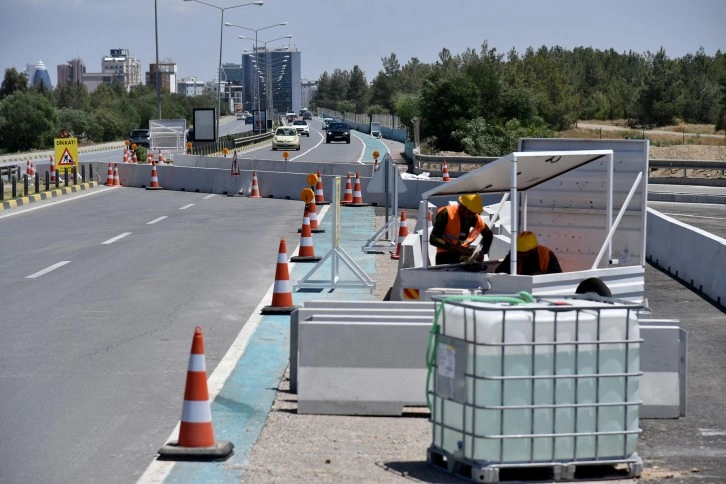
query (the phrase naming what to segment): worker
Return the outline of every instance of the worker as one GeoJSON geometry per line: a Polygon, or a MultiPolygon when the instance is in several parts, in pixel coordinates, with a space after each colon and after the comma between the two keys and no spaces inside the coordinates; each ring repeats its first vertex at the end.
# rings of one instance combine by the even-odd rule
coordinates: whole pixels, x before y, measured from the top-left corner
{"type": "Polygon", "coordinates": [[[473,259],[482,262],[484,255],[488,252],[493,240],[493,234],[490,228],[484,223],[479,215],[483,211],[482,197],[478,194],[468,194],[459,196],[457,205],[449,205],[438,208],[429,239],[432,246],[437,247],[436,264],[452,264],[470,260],[475,253],[475,249],[472,245],[481,233],[481,239],[477,254],[473,259]]]}
{"type": "MultiPolygon", "coordinates": [[[[561,273],[562,271],[557,258],[552,250],[538,243],[536,236],[532,231],[524,231],[519,234],[516,241],[517,247],[517,274],[522,275],[535,275],[542,274],[561,273]]],[[[509,273],[511,264],[510,259],[510,252],[494,271],[498,273],[509,273]]]]}

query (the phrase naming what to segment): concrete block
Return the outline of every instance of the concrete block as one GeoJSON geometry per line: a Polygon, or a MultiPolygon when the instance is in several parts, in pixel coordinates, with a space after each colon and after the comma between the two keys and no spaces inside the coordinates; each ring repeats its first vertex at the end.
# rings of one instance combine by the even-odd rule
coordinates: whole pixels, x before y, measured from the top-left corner
{"type": "Polygon", "coordinates": [[[640,410],[640,418],[676,418],[685,416],[687,408],[687,332],[675,325],[670,325],[678,320],[640,320],[640,330],[643,341],[640,350],[641,371],[643,372],[640,383],[640,391],[642,403],[640,410]]]}

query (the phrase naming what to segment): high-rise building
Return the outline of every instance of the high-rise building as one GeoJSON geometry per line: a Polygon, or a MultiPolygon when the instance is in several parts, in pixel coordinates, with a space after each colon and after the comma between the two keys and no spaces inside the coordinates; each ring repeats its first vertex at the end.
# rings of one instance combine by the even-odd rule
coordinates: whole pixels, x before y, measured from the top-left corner
{"type": "MultiPolygon", "coordinates": [[[[176,63],[169,59],[159,62],[160,85],[161,89],[171,93],[177,93],[177,67],[176,63]]],[[[149,70],[146,74],[146,84],[154,88],[156,87],[156,77],[157,67],[156,63],[149,64],[149,70]]]]}
{"type": "Polygon", "coordinates": [[[246,106],[253,106],[253,109],[270,110],[274,113],[284,113],[290,111],[299,112],[302,106],[301,95],[301,53],[295,48],[285,48],[270,50],[259,48],[251,53],[242,55],[242,76],[244,88],[243,99],[246,106]]]}
{"type": "Polygon", "coordinates": [[[102,57],[102,74],[122,80],[125,87],[128,91],[133,86],[142,85],[141,68],[140,61],[130,56],[128,49],[110,49],[110,55],[102,57]]]}
{"type": "Polygon", "coordinates": [[[46,88],[50,89],[54,88],[53,87],[50,80],[49,74],[44,63],[40,60],[34,65],[30,64],[26,64],[26,72],[28,77],[29,85],[34,87],[40,84],[44,84],[46,88]]]}
{"type": "Polygon", "coordinates": [[[65,64],[57,65],[57,84],[59,88],[69,83],[79,83],[83,82],[83,76],[86,72],[86,67],[84,63],[81,59],[77,58],[69,61],[65,64]]]}
{"type": "Polygon", "coordinates": [[[301,102],[303,107],[307,107],[310,106],[312,99],[314,95],[317,90],[317,81],[311,81],[306,79],[301,82],[301,102]]]}

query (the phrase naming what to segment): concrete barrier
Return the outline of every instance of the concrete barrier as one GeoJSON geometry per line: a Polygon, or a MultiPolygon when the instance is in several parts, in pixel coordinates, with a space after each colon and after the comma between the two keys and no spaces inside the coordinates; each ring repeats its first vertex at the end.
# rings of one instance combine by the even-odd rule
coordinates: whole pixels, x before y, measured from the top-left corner
{"type": "Polygon", "coordinates": [[[678,221],[659,212],[649,208],[647,212],[646,257],[651,263],[665,270],[671,275],[723,307],[726,303],[726,278],[722,269],[726,264],[726,240],[707,232],[678,221]],[[708,253],[708,257],[702,256],[708,253]]]}
{"type": "Polygon", "coordinates": [[[679,320],[646,320],[640,320],[640,330],[643,341],[640,350],[641,370],[643,374],[640,381],[640,391],[642,403],[640,410],[640,418],[676,418],[686,416],[687,404],[687,332],[678,326],[679,320]]]}

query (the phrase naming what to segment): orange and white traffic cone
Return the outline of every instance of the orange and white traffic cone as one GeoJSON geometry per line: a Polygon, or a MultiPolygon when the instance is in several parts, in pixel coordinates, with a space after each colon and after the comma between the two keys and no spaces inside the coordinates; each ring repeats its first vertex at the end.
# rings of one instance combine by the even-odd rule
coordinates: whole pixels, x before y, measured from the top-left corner
{"type": "Polygon", "coordinates": [[[150,182],[148,186],[145,188],[148,190],[159,190],[163,189],[159,184],[157,171],[156,166],[156,164],[152,162],[152,169],[150,182]]]}
{"type": "Polygon", "coordinates": [[[310,226],[312,233],[322,233],[326,230],[320,226],[317,219],[317,206],[315,201],[313,199],[308,205],[309,218],[310,222],[310,226]]]}
{"type": "Polygon", "coordinates": [[[122,160],[124,164],[126,164],[130,163],[130,159],[129,155],[128,150],[129,149],[125,148],[123,154],[123,158],[122,160]]]}
{"type": "Polygon", "coordinates": [[[31,175],[31,163],[28,159],[26,162],[26,174],[29,178],[31,175]]]}
{"type": "Polygon", "coordinates": [[[228,441],[215,442],[214,432],[211,415],[211,406],[208,393],[203,334],[201,327],[196,327],[192,344],[188,367],[178,442],[165,445],[159,452],[160,456],[165,459],[176,460],[223,460],[229,457],[233,451],[233,444],[228,441]]]}
{"type": "Polygon", "coordinates": [[[318,205],[327,205],[331,202],[325,201],[324,197],[323,184],[320,170],[318,170],[317,175],[317,180],[315,188],[315,203],[318,205]]]}
{"type": "Polygon", "coordinates": [[[133,150],[133,154],[131,160],[132,163],[134,164],[138,164],[138,160],[137,155],[135,150],[133,150]]]}
{"type": "Polygon", "coordinates": [[[449,175],[447,164],[446,160],[443,160],[442,177],[443,182],[450,182],[451,179],[449,175]]]}
{"type": "Polygon", "coordinates": [[[158,151],[158,163],[163,163],[165,162],[162,151],[160,148],[158,151]]]}
{"type": "Polygon", "coordinates": [[[50,183],[55,185],[56,181],[56,172],[55,165],[52,155],[50,158],[50,183]]]}
{"type": "Polygon", "coordinates": [[[259,191],[258,180],[257,176],[256,171],[253,171],[252,183],[250,193],[248,196],[250,198],[261,198],[261,196],[259,191]]]}
{"type": "Polygon", "coordinates": [[[114,163],[113,180],[113,185],[116,186],[121,186],[120,180],[117,163],[114,163]]]}
{"type": "Polygon", "coordinates": [[[262,308],[261,314],[289,314],[298,307],[293,304],[292,295],[292,287],[290,281],[288,265],[286,243],[284,238],[281,238],[278,254],[272,300],[271,305],[262,308]]]}
{"type": "Polygon", "coordinates": [[[370,205],[363,202],[361,186],[360,177],[359,172],[356,172],[356,176],[352,196],[352,202],[347,206],[355,206],[357,207],[366,206],[370,205]]]}
{"type": "MultiPolygon", "coordinates": [[[[114,172],[113,167],[111,163],[108,164],[107,179],[105,185],[106,186],[114,186],[114,172]]],[[[51,181],[54,181],[54,173],[55,175],[54,165],[51,165],[52,169],[51,170],[51,181]]]]}
{"type": "Polygon", "coordinates": [[[36,174],[36,168],[34,162],[31,161],[31,176],[35,176],[36,174]]]}
{"type": "Polygon", "coordinates": [[[290,258],[290,262],[317,262],[321,260],[321,256],[315,256],[312,237],[309,215],[309,205],[306,204],[304,211],[303,222],[301,232],[300,245],[298,255],[290,258]]]}
{"type": "Polygon", "coordinates": [[[391,258],[396,260],[400,259],[401,251],[401,245],[403,240],[409,235],[407,223],[406,211],[402,209],[399,225],[399,230],[397,239],[397,243],[396,252],[391,254],[391,258]]]}
{"type": "Polygon", "coordinates": [[[351,176],[350,172],[348,172],[347,177],[344,194],[343,200],[339,203],[344,204],[348,204],[353,203],[353,194],[351,182],[351,176]]]}
{"type": "Polygon", "coordinates": [[[149,164],[153,164],[154,162],[153,155],[150,151],[148,152],[147,153],[147,163],[149,164]]]}

